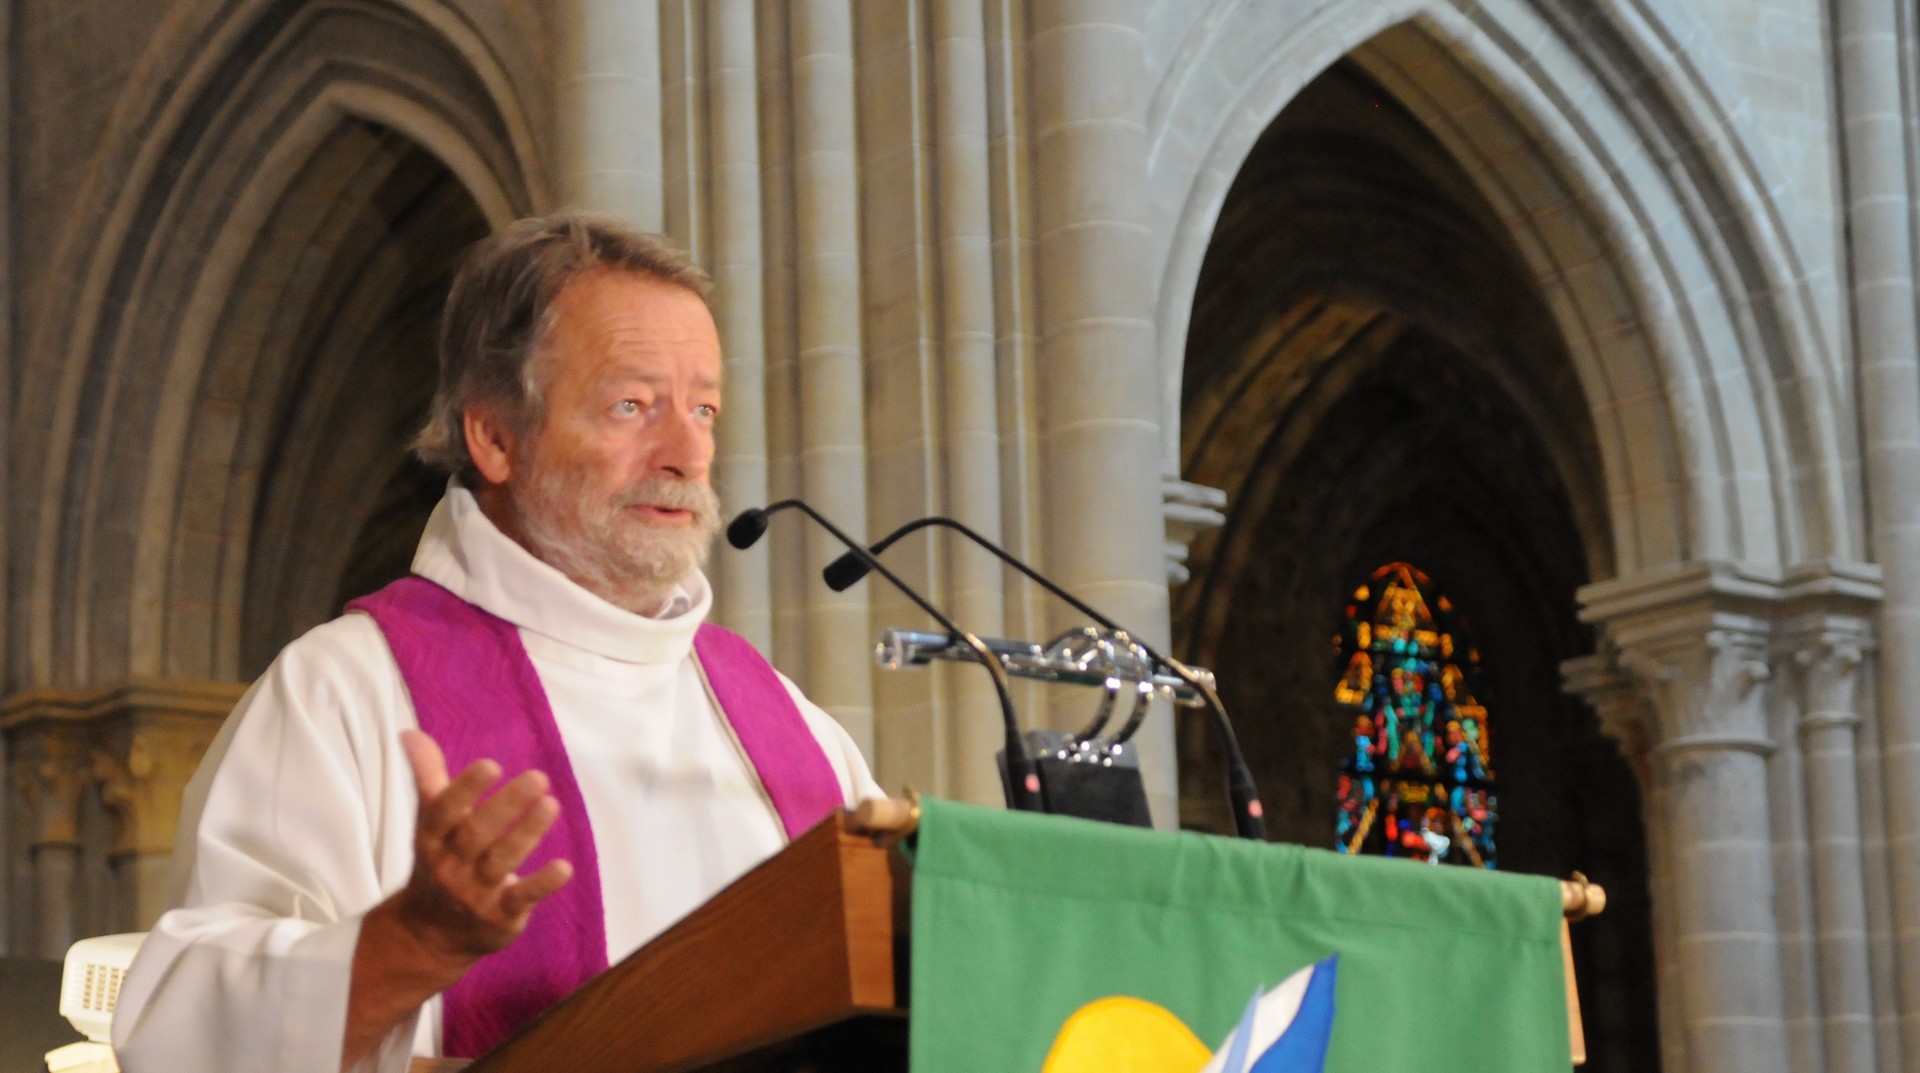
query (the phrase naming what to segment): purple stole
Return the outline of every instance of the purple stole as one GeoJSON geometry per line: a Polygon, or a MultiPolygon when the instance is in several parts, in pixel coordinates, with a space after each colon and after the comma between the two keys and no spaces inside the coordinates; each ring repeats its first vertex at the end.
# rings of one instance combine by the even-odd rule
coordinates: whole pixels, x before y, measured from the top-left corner
{"type": "MultiPolygon", "coordinates": [[[[554,858],[567,858],[575,870],[570,882],[535,909],[524,932],[506,949],[481,959],[443,997],[443,1052],[450,1057],[477,1058],[608,966],[603,902],[596,850],[589,817],[543,688],[513,624],[468,603],[434,582],[412,575],[346,606],[373,616],[393,652],[422,729],[439,742],[452,774],[481,757],[499,762],[507,779],[530,766],[546,772],[561,809],[557,821],[520,869],[524,875],[554,858]]],[[[844,804],[840,783],[818,742],[772,667],[747,640],[717,626],[702,624],[693,648],[721,710],[770,799],[790,840],[844,804]]],[[[632,852],[634,847],[609,847],[610,852],[632,852]]]]}

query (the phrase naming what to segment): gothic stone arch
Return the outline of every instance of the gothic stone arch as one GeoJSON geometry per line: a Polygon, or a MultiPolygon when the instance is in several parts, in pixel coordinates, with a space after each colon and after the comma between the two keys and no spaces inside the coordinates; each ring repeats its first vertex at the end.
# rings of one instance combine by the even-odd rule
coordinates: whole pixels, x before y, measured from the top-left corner
{"type": "MultiPolygon", "coordinates": [[[[1151,192],[1161,250],[1158,314],[1165,398],[1176,401],[1194,288],[1226,191],[1255,140],[1294,93],[1335,60],[1348,54],[1422,120],[1469,173],[1529,264],[1573,356],[1602,451],[1612,563],[1596,564],[1595,577],[1624,576],[1705,559],[1754,562],[1777,570],[1819,556],[1858,556],[1859,502],[1844,479],[1854,456],[1833,400],[1843,399],[1798,286],[1795,262],[1763,210],[1743,211],[1767,185],[1721,114],[1695,115],[1640,73],[1660,65],[1651,55],[1629,70],[1619,56],[1594,57],[1575,50],[1561,25],[1521,0],[1466,6],[1433,0],[1329,5],[1297,21],[1257,5],[1223,4],[1180,49],[1150,104],[1151,192]],[[1665,168],[1660,153],[1680,152],[1693,167],[1665,168]],[[1621,84],[1638,86],[1639,99],[1618,96],[1621,84]]],[[[1172,401],[1165,417],[1167,463],[1177,465],[1179,409],[1172,401]]]]}
{"type": "Polygon", "coordinates": [[[74,932],[145,928],[160,906],[179,795],[214,730],[272,649],[337,608],[343,590],[393,566],[399,533],[420,522],[422,474],[407,471],[403,446],[433,384],[432,323],[457,253],[492,227],[548,202],[530,117],[547,109],[534,40],[505,4],[244,1],[177,5],[147,48],[73,202],[76,208],[47,268],[16,400],[15,510],[15,692],[3,708],[15,774],[33,774],[40,792],[20,800],[24,843],[9,847],[17,889],[14,942],[53,956],[74,932]],[[73,906],[80,891],[115,891],[78,901],[115,918],[75,921],[46,907],[73,906]],[[103,818],[89,827],[41,822],[84,806],[103,818]]]}
{"type": "Polygon", "coordinates": [[[32,683],[82,683],[130,674],[232,679],[241,676],[240,616],[256,486],[283,402],[278,393],[299,316],[327,297],[326,265],[378,227],[408,169],[443,171],[489,225],[530,210],[544,195],[538,174],[527,162],[525,101],[499,98],[499,73],[474,66],[474,43],[448,37],[434,20],[395,7],[342,3],[268,5],[235,12],[220,36],[229,49],[218,64],[194,63],[155,108],[154,126],[122,132],[133,144],[102,152],[130,170],[119,197],[102,199],[94,245],[74,252],[79,297],[67,311],[49,310],[36,341],[70,356],[60,365],[29,371],[19,405],[53,415],[22,491],[38,500],[37,520],[15,552],[26,580],[17,614],[29,654],[19,678],[32,683]]]}
{"type": "MultiPolygon", "coordinates": [[[[1831,354],[1832,338],[1774,203],[1767,148],[1743,137],[1707,76],[1717,65],[1712,43],[1676,4],[1564,5],[1552,0],[1410,0],[1277,11],[1256,5],[1216,3],[1176,47],[1150,107],[1152,200],[1161,248],[1158,319],[1167,399],[1179,399],[1198,282],[1230,187],[1254,144],[1301,87],[1345,56],[1436,139],[1471,181],[1540,294],[1577,382],[1583,420],[1520,407],[1573,501],[1589,583],[1579,590],[1582,619],[1603,626],[1601,655],[1566,667],[1640,771],[1665,995],[1682,997],[1661,1024],[1664,1062],[1784,1062],[1790,1016],[1806,1020],[1807,999],[1784,981],[1782,940],[1812,929],[1798,874],[1767,854],[1772,829],[1801,822],[1794,717],[1768,713],[1826,703],[1794,694],[1836,677],[1852,682],[1865,628],[1877,590],[1873,570],[1855,564],[1865,546],[1848,386],[1831,354]],[[1714,862],[1754,879],[1740,900],[1715,892],[1702,868],[1710,830],[1715,846],[1740,845],[1714,862]],[[1768,688],[1770,646],[1804,644],[1810,672],[1768,688]],[[1731,827],[1716,827],[1727,796],[1768,804],[1768,814],[1736,809],[1731,827]],[[1590,429],[1597,463],[1579,448],[1590,429]],[[1766,893],[1783,884],[1779,913],[1766,893]]],[[[1175,403],[1165,416],[1167,467],[1177,470],[1193,437],[1175,403]]],[[[1356,342],[1376,330],[1357,310],[1356,342]]]]}

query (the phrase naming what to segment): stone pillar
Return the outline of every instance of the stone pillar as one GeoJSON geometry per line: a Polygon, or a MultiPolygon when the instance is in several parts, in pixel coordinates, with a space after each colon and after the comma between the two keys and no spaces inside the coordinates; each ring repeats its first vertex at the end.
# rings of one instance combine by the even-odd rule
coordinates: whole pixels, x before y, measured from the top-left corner
{"type": "MultiPolygon", "coordinates": [[[[767,503],[768,470],[762,197],[755,16],[752,0],[720,0],[705,7],[708,102],[711,269],[716,287],[717,320],[724,354],[724,405],[719,427],[714,482],[728,513],[767,503]]],[[[728,549],[712,557],[718,618],[769,655],[772,651],[769,544],[763,541],[744,551],[728,549]]]]}
{"type": "MultiPolygon", "coordinates": [[[[936,0],[931,6],[933,124],[940,295],[940,361],[944,427],[944,510],[996,542],[1001,539],[1001,480],[988,150],[985,32],[981,0],[936,0]]],[[[1004,800],[994,757],[1005,741],[996,695],[985,674],[948,675],[952,696],[947,788],[959,799],[994,805],[1004,800]]],[[[956,535],[943,533],[951,614],[982,636],[1006,633],[1002,566],[989,554],[956,535]]]]}
{"type": "Polygon", "coordinates": [[[659,0],[657,14],[660,25],[662,182],[662,230],[681,242],[698,263],[709,264],[708,201],[706,186],[707,152],[705,6],[702,0],[659,0]]]}
{"type": "Polygon", "coordinates": [[[1616,743],[1637,776],[1641,788],[1642,820],[1647,839],[1649,891],[1651,898],[1657,1001],[1662,1068],[1673,1072],[1688,1069],[1685,1023],[1668,997],[1682,994],[1683,966],[1678,950],[1675,927],[1672,856],[1669,847],[1666,785],[1653,754],[1657,724],[1651,704],[1629,675],[1617,668],[1615,653],[1567,659],[1560,667],[1568,691],[1585,699],[1597,715],[1602,732],[1616,743]]]}
{"type": "MultiPolygon", "coordinates": [[[[1038,272],[1040,463],[1044,527],[1044,569],[1088,602],[1162,646],[1168,641],[1165,533],[1157,476],[1162,471],[1158,365],[1154,351],[1145,113],[1144,4],[1139,0],[1031,4],[1029,34],[1038,272]]],[[[1172,719],[1162,710],[1137,735],[1155,822],[1171,827],[1178,813],[1172,719]]]]}
{"type": "Polygon", "coordinates": [[[1768,805],[1768,758],[1776,749],[1767,732],[1767,642],[1783,593],[1779,580],[1733,563],[1697,563],[1653,575],[1593,583],[1579,590],[1582,620],[1600,625],[1604,643],[1651,707],[1651,781],[1660,814],[1648,830],[1658,847],[1656,895],[1666,964],[1678,967],[1659,999],[1682,1024],[1685,1069],[1711,1073],[1785,1073],[1787,1063],[1784,993],[1768,805]]]}
{"type": "Polygon", "coordinates": [[[1884,600],[1880,617],[1879,714],[1883,751],[1889,867],[1897,942],[1901,1055],[1890,1057],[1892,1064],[1911,1068],[1920,1057],[1920,511],[1914,506],[1920,494],[1920,327],[1916,327],[1910,179],[1901,78],[1900,5],[1878,0],[1837,0],[1832,6],[1833,66],[1839,106],[1854,363],[1857,368],[1873,559],[1884,568],[1884,600]]]}
{"type": "MultiPolygon", "coordinates": [[[[804,497],[855,538],[867,531],[866,459],[859,245],[859,181],[857,165],[852,14],[847,0],[798,0],[790,10],[794,166],[798,365],[801,419],[801,478],[804,497]]],[[[806,666],[811,697],[837,718],[868,756],[874,747],[869,584],[837,594],[817,584],[808,588],[806,666]]],[[[805,561],[824,565],[845,550],[828,536],[809,525],[805,561]]]]}
{"type": "Polygon", "coordinates": [[[0,737],[0,958],[13,955],[17,948],[16,932],[24,932],[25,899],[20,895],[18,885],[27,879],[25,856],[28,852],[20,826],[24,823],[24,787],[13,778],[9,742],[0,737]]]}
{"type": "Polygon", "coordinates": [[[621,0],[557,0],[552,9],[555,65],[555,135],[560,197],[564,207],[616,213],[648,231],[663,229],[660,32],[658,3],[621,0]]]}
{"type": "Polygon", "coordinates": [[[1797,691],[1800,711],[1798,726],[1804,770],[1824,1070],[1828,1073],[1873,1073],[1876,1064],[1866,902],[1856,739],[1861,720],[1855,701],[1860,665],[1870,645],[1870,625],[1866,615],[1811,612],[1787,619],[1778,637],[1783,666],[1797,691]]]}
{"type": "Polygon", "coordinates": [[[1679,994],[1663,994],[1663,1004],[1678,1011],[1686,1029],[1687,1068],[1708,1073],[1785,1073],[1788,1048],[1772,864],[1772,841],[1766,818],[1766,758],[1775,747],[1766,734],[1766,620],[1758,614],[1720,607],[1710,593],[1662,593],[1680,600],[1607,620],[1607,636],[1619,650],[1619,664],[1641,686],[1655,713],[1655,767],[1665,786],[1661,805],[1670,878],[1666,897],[1672,909],[1672,948],[1680,967],[1679,994]]]}
{"type": "Polygon", "coordinates": [[[24,813],[20,818],[26,828],[32,897],[32,957],[59,959],[78,936],[79,924],[76,913],[77,881],[81,849],[78,825],[79,802],[88,782],[85,733],[70,726],[41,726],[20,735],[9,735],[13,777],[24,813]]]}
{"type": "MultiPolygon", "coordinates": [[[[13,176],[11,148],[12,123],[0,126],[0,355],[6,355],[10,369],[21,367],[13,349],[14,288],[11,231],[13,219],[13,176]]],[[[10,813],[11,796],[0,779],[0,957],[13,952],[8,922],[25,908],[14,903],[14,892],[17,887],[11,841],[4,836],[21,820],[10,813]]],[[[12,427],[14,375],[0,376],[0,443],[13,444],[12,427]]],[[[15,621],[7,584],[0,581],[0,644],[13,635],[10,627],[15,621]]],[[[13,57],[11,25],[13,4],[0,4],[0,56],[13,57]]],[[[0,502],[12,503],[11,465],[0,464],[0,502]]],[[[12,116],[11,78],[0,78],[0,115],[12,116]]],[[[10,524],[0,524],[0,562],[12,563],[10,524]]],[[[7,748],[0,742],[0,777],[8,769],[7,748]]],[[[5,645],[11,664],[11,654],[21,646],[5,645]]]]}

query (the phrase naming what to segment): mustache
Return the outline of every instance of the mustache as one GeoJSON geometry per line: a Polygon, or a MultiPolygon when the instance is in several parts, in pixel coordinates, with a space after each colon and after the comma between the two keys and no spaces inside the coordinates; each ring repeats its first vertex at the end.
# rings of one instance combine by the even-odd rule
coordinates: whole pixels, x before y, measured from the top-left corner
{"type": "Polygon", "coordinates": [[[663,477],[648,477],[635,482],[624,489],[615,498],[616,504],[622,508],[629,506],[652,506],[690,511],[702,524],[710,522],[717,524],[720,512],[718,498],[710,486],[700,482],[663,477]]]}

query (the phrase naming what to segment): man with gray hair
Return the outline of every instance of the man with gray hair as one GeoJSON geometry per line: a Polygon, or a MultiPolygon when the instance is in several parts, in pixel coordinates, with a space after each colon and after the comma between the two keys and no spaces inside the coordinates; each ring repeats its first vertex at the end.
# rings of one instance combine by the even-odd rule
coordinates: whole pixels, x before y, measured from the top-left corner
{"type": "Polygon", "coordinates": [[[155,924],[121,990],[113,1040],[126,1070],[403,1070],[410,1055],[477,1056],[608,964],[625,956],[833,809],[879,792],[848,735],[739,638],[704,622],[713,597],[700,568],[720,521],[708,478],[721,402],[721,354],[704,275],[663,241],[601,217],[564,215],[518,222],[478,245],[455,278],[442,327],[440,387],[416,450],[452,476],[405,579],[348,605],[348,613],[291,643],[235,709],[188,789],[175,856],[178,906],[155,924]]]}

